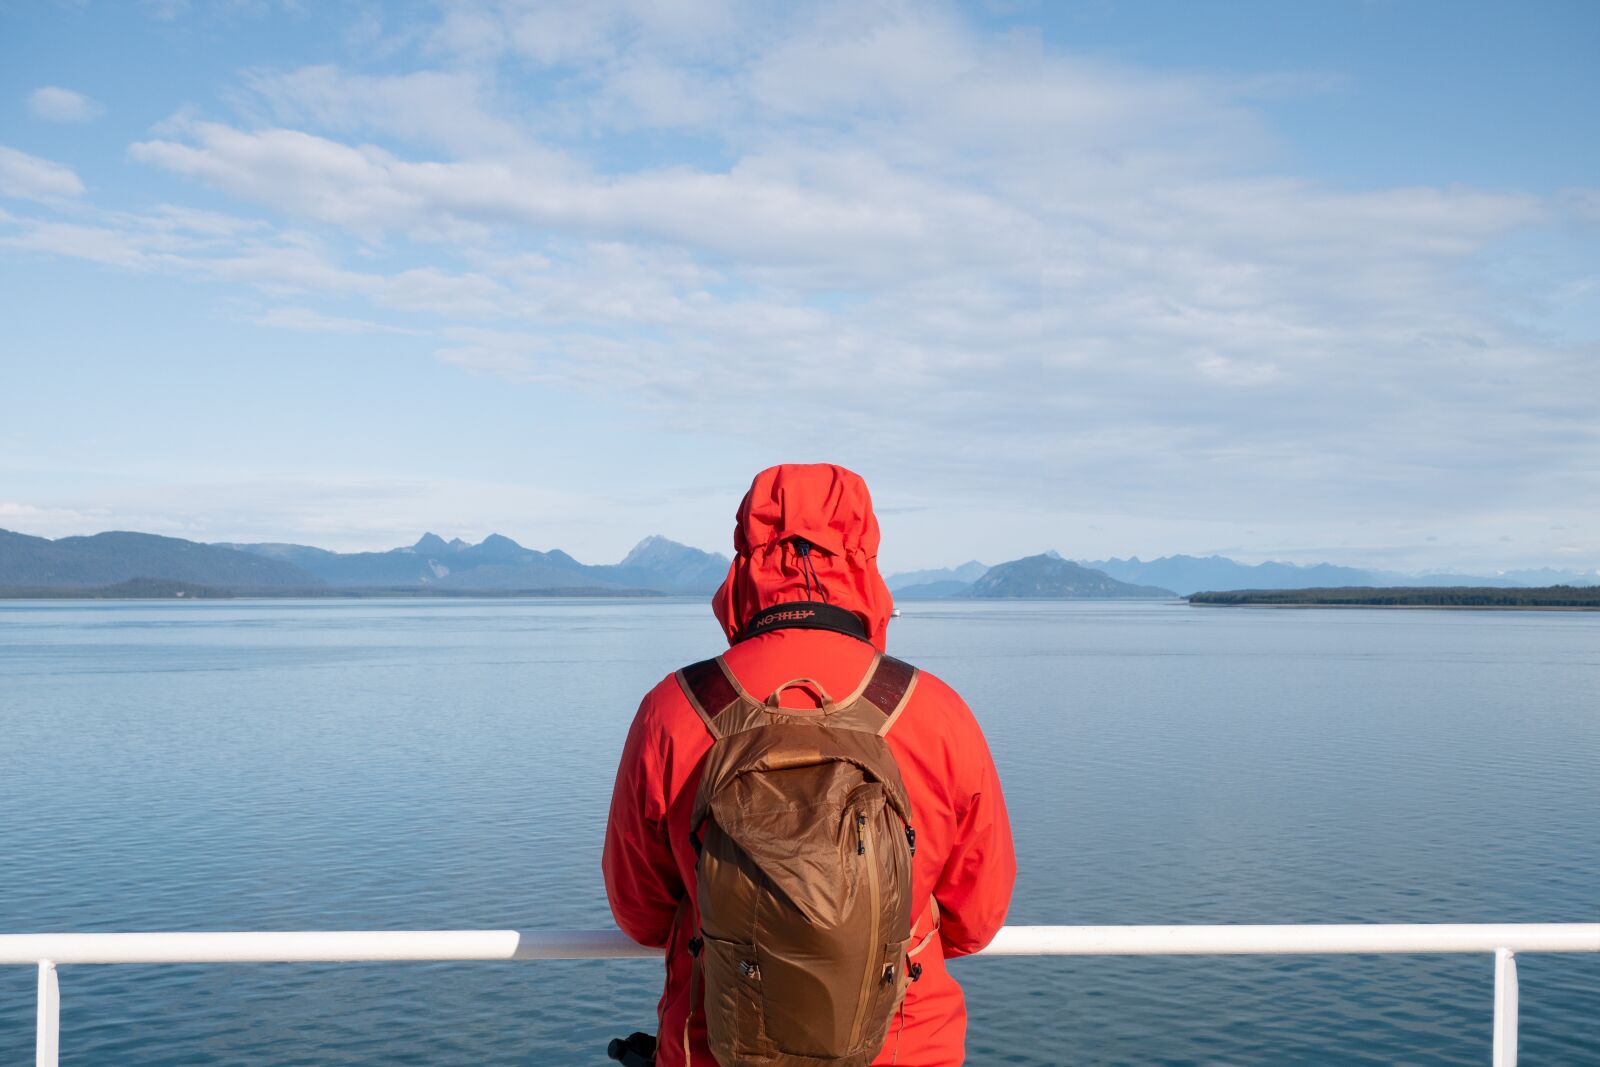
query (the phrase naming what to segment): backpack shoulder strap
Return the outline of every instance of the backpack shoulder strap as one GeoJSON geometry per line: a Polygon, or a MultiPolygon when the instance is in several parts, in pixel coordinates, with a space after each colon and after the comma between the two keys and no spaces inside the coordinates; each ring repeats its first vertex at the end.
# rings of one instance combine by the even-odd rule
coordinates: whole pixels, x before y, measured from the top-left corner
{"type": "Polygon", "coordinates": [[[882,655],[878,659],[872,674],[865,683],[861,692],[861,698],[871,703],[884,714],[885,720],[877,732],[881,736],[886,735],[905,709],[916,686],[919,675],[916,667],[888,655],[882,655]]]}
{"type": "Polygon", "coordinates": [[[729,677],[720,656],[689,665],[675,673],[680,687],[691,705],[710,731],[714,739],[720,739],[722,735],[714,723],[715,717],[740,697],[738,691],[729,677]]]}

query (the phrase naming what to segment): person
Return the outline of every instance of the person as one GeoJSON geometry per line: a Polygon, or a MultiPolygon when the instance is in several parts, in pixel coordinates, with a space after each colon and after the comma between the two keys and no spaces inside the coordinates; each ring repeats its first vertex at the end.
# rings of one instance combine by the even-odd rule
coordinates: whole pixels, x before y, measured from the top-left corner
{"type": "MultiPolygon", "coordinates": [[[[876,567],[880,531],[862,477],[831,464],[785,464],[758,473],[738,510],[732,564],[711,605],[731,646],[722,658],[735,680],[751,694],[765,694],[803,675],[831,694],[855,692],[884,650],[893,600],[876,567]],[[845,610],[857,625],[830,629],[775,625],[747,633],[749,623],[807,614],[802,610],[768,611],[776,605],[820,603],[845,610]]],[[[911,863],[911,936],[920,977],[907,985],[901,1012],[873,1064],[954,1067],[964,1060],[966,1016],[963,994],[944,961],[983,949],[1001,927],[1010,901],[1016,868],[1009,823],[996,769],[976,719],[958,693],[923,670],[885,737],[909,796],[916,833],[911,863]]],[[[616,777],[603,855],[603,872],[610,906],[619,928],[640,944],[666,949],[666,980],[658,1006],[657,1067],[713,1066],[691,953],[696,856],[690,833],[691,810],[712,736],[674,673],[645,695],[629,731],[616,777]]],[[[782,690],[781,706],[816,709],[819,700],[803,686],[782,690]]]]}

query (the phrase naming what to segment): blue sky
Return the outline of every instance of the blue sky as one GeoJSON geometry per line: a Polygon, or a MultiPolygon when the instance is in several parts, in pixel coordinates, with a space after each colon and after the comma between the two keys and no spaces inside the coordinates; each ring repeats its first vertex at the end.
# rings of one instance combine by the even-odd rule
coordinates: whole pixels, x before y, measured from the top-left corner
{"type": "Polygon", "coordinates": [[[736,500],[754,471],[774,461],[834,459],[866,474],[882,512],[890,569],[1017,556],[1051,547],[1074,557],[1182,552],[1422,568],[1600,567],[1600,138],[1600,9],[1589,3],[1488,4],[1407,2],[746,5],[726,2],[350,4],[346,3],[0,3],[0,389],[0,526],[50,536],[126,527],[208,540],[291,540],[343,548],[391,547],[429,530],[476,539],[492,531],[607,562],[648,532],[724,549],[736,500]]]}

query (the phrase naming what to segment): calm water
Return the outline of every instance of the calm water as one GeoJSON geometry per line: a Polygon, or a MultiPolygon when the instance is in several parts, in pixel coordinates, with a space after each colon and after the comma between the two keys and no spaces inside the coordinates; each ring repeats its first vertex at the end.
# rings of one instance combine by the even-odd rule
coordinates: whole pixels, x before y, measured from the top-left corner
{"type": "MultiPolygon", "coordinates": [[[[0,604],[0,931],[608,926],[598,867],[603,820],[617,751],[640,694],[669,670],[717,648],[717,629],[700,602],[424,602],[0,604]]],[[[1013,923],[1598,921],[1600,908],[1600,614],[1201,610],[1171,604],[917,604],[892,626],[891,650],[941,674],[966,694],[989,734],[1012,807],[1021,866],[1013,923]]],[[[79,1065],[602,1064],[605,1039],[652,1023],[660,964],[653,962],[63,968],[63,1063],[79,1065]]],[[[969,960],[956,965],[971,999],[973,1064],[1486,1064],[1493,961],[1476,957],[1404,958],[969,960]]],[[[1524,1064],[1600,1064],[1600,957],[1521,957],[1524,1064]]],[[[35,975],[31,968],[0,968],[0,1064],[32,1062],[35,975]]]]}

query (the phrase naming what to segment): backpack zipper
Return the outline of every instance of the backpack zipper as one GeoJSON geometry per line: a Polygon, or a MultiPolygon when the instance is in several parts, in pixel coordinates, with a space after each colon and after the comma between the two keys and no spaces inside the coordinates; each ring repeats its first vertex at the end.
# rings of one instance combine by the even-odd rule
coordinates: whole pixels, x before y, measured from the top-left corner
{"type": "Polygon", "coordinates": [[[850,1046],[853,1050],[859,1045],[865,1010],[869,999],[874,997],[874,977],[882,973],[876,961],[881,950],[880,937],[881,890],[877,865],[868,850],[872,837],[867,831],[866,814],[857,810],[858,854],[865,857],[871,906],[871,933],[867,947],[869,955],[864,971],[861,991],[851,1033],[850,1046]]]}

